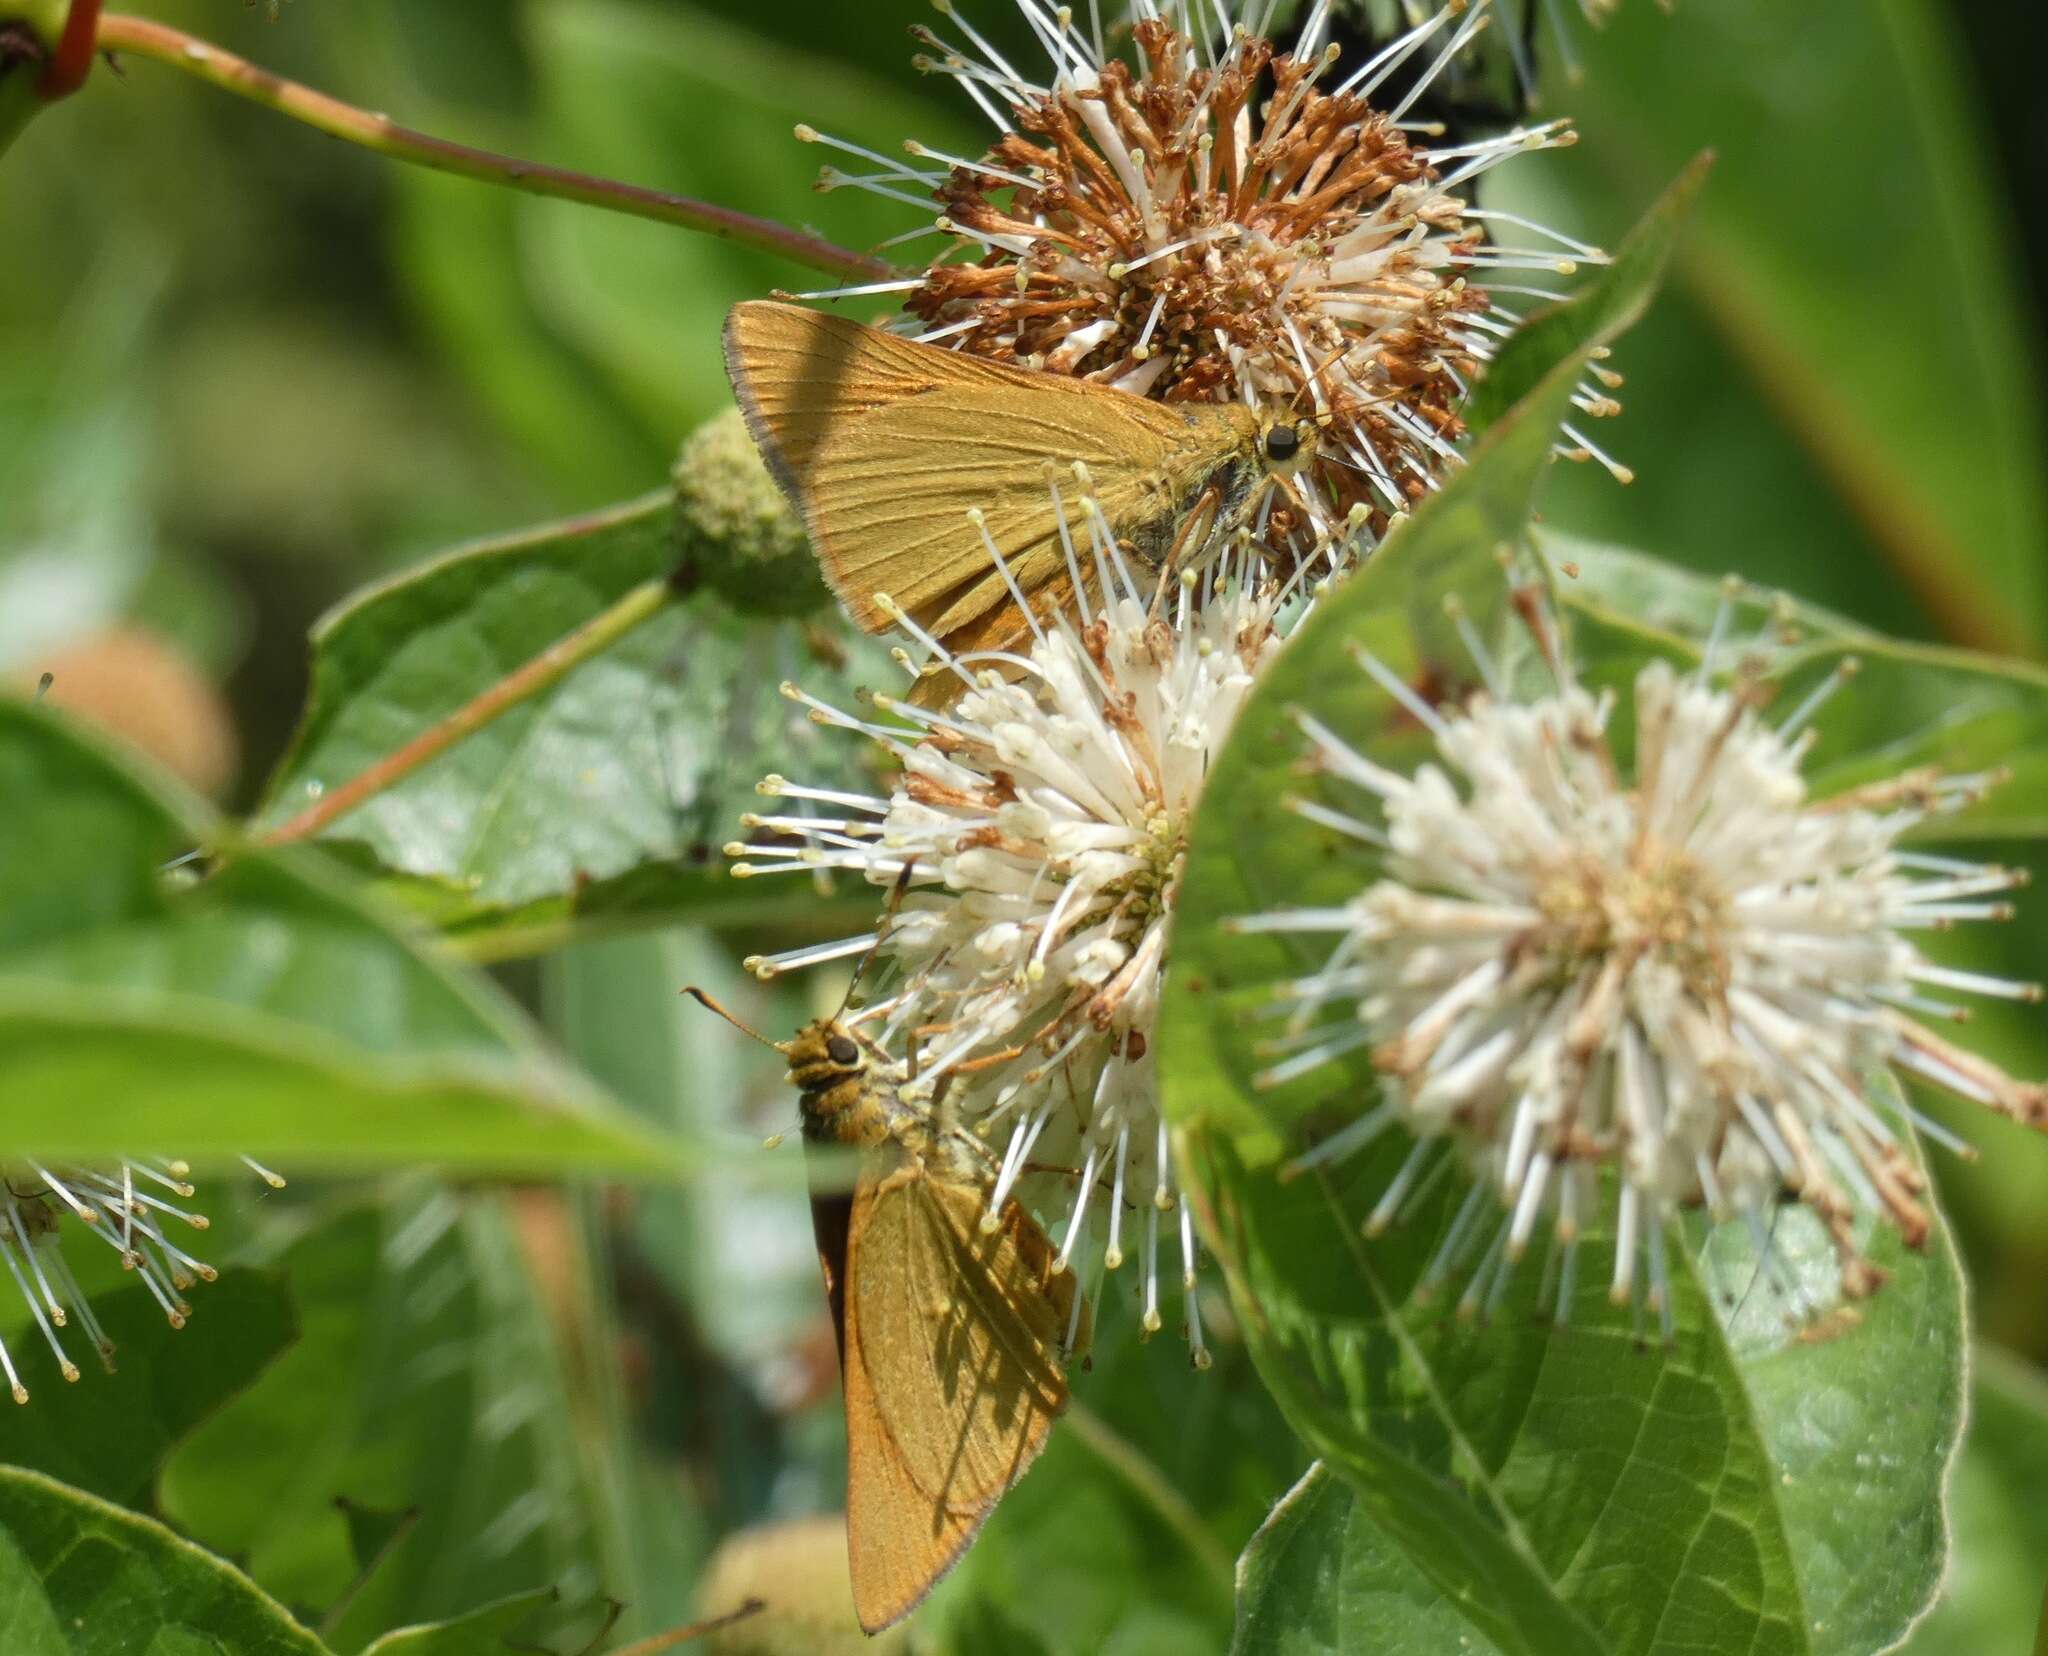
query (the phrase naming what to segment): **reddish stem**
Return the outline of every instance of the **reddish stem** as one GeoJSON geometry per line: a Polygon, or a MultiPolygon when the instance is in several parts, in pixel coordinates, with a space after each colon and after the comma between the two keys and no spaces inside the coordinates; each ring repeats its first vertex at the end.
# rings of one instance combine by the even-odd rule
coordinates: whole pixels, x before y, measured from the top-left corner
{"type": "MultiPolygon", "coordinates": [[[[412,129],[275,74],[206,41],[149,19],[114,12],[98,24],[98,44],[105,50],[150,58],[334,136],[388,157],[528,193],[565,199],[706,233],[838,276],[865,280],[897,273],[883,259],[834,246],[822,238],[731,208],[476,148],[412,129]]],[[[85,9],[96,15],[100,6],[74,0],[72,24],[85,9]]]]}
{"type": "Polygon", "coordinates": [[[55,101],[76,92],[88,78],[96,52],[97,35],[103,0],[71,0],[61,37],[37,84],[37,93],[44,101],[55,101]]]}
{"type": "Polygon", "coordinates": [[[680,575],[671,579],[647,581],[445,717],[346,782],[331,789],[292,818],[262,836],[263,843],[273,845],[308,839],[389,789],[510,710],[549,689],[569,673],[663,609],[685,589],[680,575]]]}

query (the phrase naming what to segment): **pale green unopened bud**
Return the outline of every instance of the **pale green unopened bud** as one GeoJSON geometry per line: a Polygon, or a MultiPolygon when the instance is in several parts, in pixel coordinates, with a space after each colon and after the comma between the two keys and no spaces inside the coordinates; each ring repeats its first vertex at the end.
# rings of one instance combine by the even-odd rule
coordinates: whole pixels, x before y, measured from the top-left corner
{"type": "Polygon", "coordinates": [[[887,1656],[906,1647],[906,1630],[898,1625],[871,1639],[861,1632],[856,1616],[847,1559],[845,1520],[836,1514],[760,1526],[739,1532],[722,1543],[708,1564],[699,1594],[699,1614],[719,1617],[759,1600],[762,1608],[704,1636],[703,1647],[715,1656],[887,1656]]]}
{"type": "Polygon", "coordinates": [[[777,616],[805,615],[829,602],[829,593],[819,573],[800,522],[760,458],[737,409],[706,422],[685,442],[673,474],[680,565],[738,609],[777,616]]]}

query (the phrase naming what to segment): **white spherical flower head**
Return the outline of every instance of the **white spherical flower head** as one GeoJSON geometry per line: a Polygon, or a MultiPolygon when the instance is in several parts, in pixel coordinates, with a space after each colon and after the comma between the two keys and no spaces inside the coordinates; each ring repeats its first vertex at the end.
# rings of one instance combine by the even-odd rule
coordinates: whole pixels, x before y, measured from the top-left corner
{"type": "MultiPolygon", "coordinates": [[[[941,0],[942,28],[916,31],[928,49],[918,66],[950,76],[998,130],[986,153],[962,158],[910,143],[911,161],[879,155],[800,126],[797,134],[882,167],[858,176],[827,168],[820,187],[860,186],[900,202],[934,201],[948,246],[920,271],[803,297],[902,294],[905,333],[968,354],[1080,378],[1163,401],[1240,404],[1283,422],[1315,416],[1319,438],[1302,463],[1312,487],[1294,495],[1272,488],[1261,544],[1304,558],[1330,538],[1310,501],[1379,534],[1457,462],[1466,391],[1521,319],[1513,304],[1561,297],[1549,284],[1605,257],[1599,250],[1470,200],[1478,177],[1510,157],[1575,141],[1563,120],[1434,148],[1411,109],[1494,16],[1489,3],[1442,5],[1357,65],[1329,43],[1331,0],[1314,0],[1290,49],[1268,38],[1275,8],[1268,2],[1141,5],[1130,27],[1129,61],[1090,13],[1016,0],[1045,64],[1031,70],[998,49],[951,0],[941,0]]],[[[1616,377],[1601,369],[1576,402],[1588,418],[1614,413],[1616,377]]],[[[1624,472],[1572,425],[1561,451],[1624,472]]]]}
{"type": "Polygon", "coordinates": [[[1060,1262],[1070,1263],[1094,1213],[1106,1229],[1105,1265],[1140,1258],[1145,1329],[1162,1327],[1160,1264],[1178,1239],[1187,1338],[1196,1363],[1207,1365],[1194,1291],[1196,1254],[1191,1217],[1178,1199],[1151,1051],[1190,821],[1205,776],[1259,670],[1277,648],[1274,588],[1245,576],[1242,546],[1200,576],[1147,594],[1134,586],[1097,523],[1095,549],[1106,602],[1040,627],[1028,655],[995,660],[938,656],[964,689],[950,708],[936,712],[877,695],[875,705],[903,723],[866,723],[814,702],[814,717],[868,734],[896,759],[901,773],[887,797],[812,790],[772,777],[762,791],[798,804],[798,813],[748,818],[748,827],[784,836],[780,845],[735,844],[739,874],[838,866],[907,891],[877,933],[748,963],[762,976],[875,948],[895,969],[886,993],[858,1012],[884,1048],[915,1055],[907,1094],[950,1112],[990,1144],[993,1213],[1025,1179],[1032,1194],[1064,1193],[1060,1262]]]}
{"type": "Polygon", "coordinates": [[[2036,1000],[2035,987],[1936,965],[1913,940],[1927,931],[2010,914],[1994,897],[2024,876],[1907,849],[1907,833],[1980,798],[1998,778],[1914,771],[1825,799],[1810,799],[1801,771],[1815,713],[1855,671],[1846,661],[1786,717],[1772,721],[1753,671],[1718,683],[1712,655],[1691,674],[1654,660],[1633,681],[1633,758],[1611,739],[1615,696],[1582,688],[1554,649],[1555,629],[1535,594],[1522,594],[1556,683],[1536,700],[1513,701],[1483,652],[1476,663],[1489,688],[1457,711],[1433,709],[1363,651],[1363,666],[1432,731],[1438,762],[1402,776],[1300,715],[1318,769],[1375,802],[1378,820],[1305,803],[1303,812],[1374,847],[1382,872],[1346,906],[1252,917],[1242,928],[1338,936],[1329,965],[1281,992],[1290,1022],[1264,1080],[1277,1084],[1362,1047],[1383,1079],[1382,1102],[1303,1160],[1344,1155],[1398,1122],[1419,1139],[1370,1221],[1379,1228],[1396,1218],[1446,1141],[1483,1170],[1424,1280],[1429,1287],[1478,1258],[1463,1303],[1471,1311],[1493,1303],[1543,1220],[1555,1237],[1551,1278],[1563,1315],[1578,1232],[1598,1203],[1602,1168],[1619,1170],[1614,1298],[1669,1312],[1663,1222],[1687,1206],[1749,1222],[1767,1267],[1776,1270],[1765,1220],[1781,1191],[1798,1196],[1833,1236],[1846,1296],[1869,1295],[1884,1279],[1859,1245],[1859,1218],[1874,1213],[1918,1246],[1930,1230],[1921,1171],[1900,1140],[1901,1121],[1955,1144],[1879,1078],[1890,1070],[2039,1126],[2048,1126],[2048,1096],[1937,1035],[1925,1019],[1960,1016],[1943,991],[2036,1000]]]}
{"type": "MultiPolygon", "coordinates": [[[[113,1371],[116,1347],[97,1317],[63,1252],[65,1228],[95,1237],[118,1252],[124,1269],[134,1272],[174,1328],[182,1328],[192,1311],[184,1296],[199,1283],[213,1281],[218,1272],[178,1244],[174,1231],[209,1229],[208,1218],[188,1205],[196,1193],[183,1162],[135,1159],[109,1170],[46,1166],[31,1162],[0,1162],[0,1258],[65,1380],[75,1382],[81,1374],[66,1348],[65,1334],[74,1315],[105,1369],[113,1371]]],[[[30,1395],[4,1342],[0,1342],[0,1370],[17,1404],[27,1404],[30,1395]]],[[[283,1178],[251,1161],[247,1164],[274,1189],[283,1187],[283,1178]]]]}

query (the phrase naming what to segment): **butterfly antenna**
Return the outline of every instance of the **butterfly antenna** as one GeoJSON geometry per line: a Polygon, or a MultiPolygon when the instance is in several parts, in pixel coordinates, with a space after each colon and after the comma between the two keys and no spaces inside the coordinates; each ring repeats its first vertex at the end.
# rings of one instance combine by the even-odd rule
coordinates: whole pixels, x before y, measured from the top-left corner
{"type": "Polygon", "coordinates": [[[1327,357],[1321,366],[1303,381],[1289,404],[1290,413],[1298,412],[1301,399],[1309,395],[1324,376],[1343,363],[1344,357],[1340,351],[1327,357]]]}
{"type": "Polygon", "coordinates": [[[761,1034],[739,1018],[704,989],[692,985],[684,987],[681,992],[695,1000],[755,1041],[774,1050],[783,1051],[783,1043],[776,1042],[761,1034]]]}
{"type": "Polygon", "coordinates": [[[861,958],[850,979],[835,1017],[835,1021],[844,1017],[859,986],[888,935],[916,865],[916,855],[906,858],[893,885],[876,930],[875,938],[861,958]]]}

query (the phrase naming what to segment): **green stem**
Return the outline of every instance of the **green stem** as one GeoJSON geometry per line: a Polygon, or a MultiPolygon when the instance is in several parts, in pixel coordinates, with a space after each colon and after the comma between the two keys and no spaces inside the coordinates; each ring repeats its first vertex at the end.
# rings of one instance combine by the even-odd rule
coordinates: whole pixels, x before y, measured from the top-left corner
{"type": "Polygon", "coordinates": [[[894,274],[894,266],[769,220],[689,198],[502,155],[421,133],[264,70],[214,45],[153,20],[113,13],[99,21],[97,47],[153,59],[333,136],[392,159],[534,194],[569,200],[713,235],[836,276],[869,279],[894,274]]]}
{"type": "Polygon", "coordinates": [[[1180,1539],[1230,1600],[1235,1596],[1235,1569],[1229,1554],[1208,1530],[1197,1513],[1150,1460],[1100,1416],[1077,1401],[1071,1401],[1064,1417],[1065,1431],[1080,1440],[1131,1487],[1180,1539]]]}
{"type": "Polygon", "coordinates": [[[668,578],[645,582],[451,714],[342,785],[331,790],[290,820],[263,836],[264,843],[274,845],[311,838],[513,708],[552,687],[576,667],[599,654],[658,613],[681,594],[681,582],[668,578]]]}

